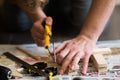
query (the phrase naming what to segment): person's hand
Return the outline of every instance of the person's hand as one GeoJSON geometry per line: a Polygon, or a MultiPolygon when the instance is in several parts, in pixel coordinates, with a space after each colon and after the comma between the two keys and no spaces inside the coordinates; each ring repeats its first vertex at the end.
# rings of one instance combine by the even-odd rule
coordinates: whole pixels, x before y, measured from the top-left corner
{"type": "Polygon", "coordinates": [[[31,33],[33,38],[35,42],[38,46],[43,46],[44,42],[44,28],[43,24],[42,24],[45,19],[45,22],[48,26],[49,24],[50,30],[52,27],[52,18],[50,17],[48,17],[44,19],[41,19],[35,22],[32,27],[31,29],[31,33]]]}
{"type": "Polygon", "coordinates": [[[73,39],[69,40],[68,40],[64,42],[59,46],[55,49],[55,52],[57,56],[57,62],[62,65],[60,70],[59,73],[59,74],[63,74],[66,70],[68,67],[72,70],[74,70],[76,66],[77,66],[79,61],[80,61],[81,58],[82,60],[82,73],[85,74],[86,74],[88,65],[89,59],[92,53],[92,51],[96,43],[96,41],[93,41],[84,36],[80,36],[73,39]]]}

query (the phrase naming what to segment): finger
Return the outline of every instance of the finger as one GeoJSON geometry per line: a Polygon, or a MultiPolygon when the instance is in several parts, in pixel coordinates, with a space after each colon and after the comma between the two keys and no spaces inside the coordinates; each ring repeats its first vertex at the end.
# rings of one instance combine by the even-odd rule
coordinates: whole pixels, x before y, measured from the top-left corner
{"type": "Polygon", "coordinates": [[[44,36],[41,34],[37,32],[33,32],[35,33],[32,33],[32,37],[36,38],[34,39],[39,39],[44,40],[44,36]]]}
{"type": "Polygon", "coordinates": [[[55,49],[55,54],[60,53],[61,50],[65,48],[68,42],[69,41],[66,41],[64,42],[59,46],[55,49]]]}
{"type": "Polygon", "coordinates": [[[52,17],[47,17],[46,20],[46,24],[50,26],[50,29],[52,29],[52,21],[53,23],[52,17]]]}
{"type": "Polygon", "coordinates": [[[33,31],[31,32],[39,32],[40,34],[44,34],[44,28],[41,23],[40,21],[36,21],[38,22],[34,23],[31,30],[33,31]]]}
{"type": "Polygon", "coordinates": [[[44,35],[44,29],[42,25],[40,23],[40,26],[36,27],[35,30],[37,32],[40,34],[44,35]]]}
{"type": "Polygon", "coordinates": [[[59,72],[61,75],[65,72],[73,58],[76,52],[77,51],[73,51],[69,53],[68,54],[68,55],[64,60],[61,68],[59,72]]]}
{"type": "Polygon", "coordinates": [[[43,46],[44,41],[40,39],[35,39],[34,37],[34,40],[38,47],[39,46],[43,46]]]}
{"type": "Polygon", "coordinates": [[[82,54],[84,54],[80,52],[78,53],[74,56],[73,60],[70,65],[70,68],[72,71],[76,69],[75,68],[78,64],[81,58],[82,58],[82,54]]]}
{"type": "Polygon", "coordinates": [[[61,64],[61,63],[68,53],[69,53],[70,49],[68,48],[63,49],[58,55],[57,53],[57,63],[60,64],[61,64]]]}
{"type": "Polygon", "coordinates": [[[88,55],[84,58],[83,59],[83,64],[82,73],[85,74],[86,74],[88,66],[90,56],[88,55]]]}

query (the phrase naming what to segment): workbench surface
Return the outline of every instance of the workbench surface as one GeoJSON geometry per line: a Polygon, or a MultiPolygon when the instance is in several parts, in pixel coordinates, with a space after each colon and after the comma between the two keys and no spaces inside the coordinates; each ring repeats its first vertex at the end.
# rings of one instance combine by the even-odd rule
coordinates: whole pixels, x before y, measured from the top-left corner
{"type": "MultiPolygon", "coordinates": [[[[74,73],[67,75],[58,75],[53,77],[53,80],[73,80],[71,79],[75,80],[73,78],[79,77],[80,79],[78,80],[120,80],[120,55],[113,55],[115,56],[110,56],[106,57],[105,55],[105,59],[107,60],[108,66],[107,64],[108,71],[106,72],[99,72],[101,73],[95,72],[95,69],[93,63],[89,63],[89,65],[88,72],[86,76],[82,76],[78,73],[80,72],[79,70],[76,75],[76,72],[74,75],[74,73]],[[117,67],[113,69],[113,65],[117,67]],[[110,70],[112,71],[109,71],[110,70]]],[[[33,55],[36,55],[37,57],[41,56],[47,58],[49,58],[50,54],[49,56],[48,51],[41,47],[38,47],[34,44],[29,44],[13,45],[9,45],[3,44],[5,45],[0,45],[0,55],[1,55],[5,52],[10,52],[12,53],[23,60],[31,64],[36,63],[34,62],[38,62],[32,58],[30,57],[32,56],[29,56],[24,52],[16,48],[17,47],[22,48],[28,52],[29,52],[33,55]]],[[[120,40],[115,40],[113,41],[101,41],[97,42],[97,47],[100,48],[120,48],[120,40]]],[[[27,75],[22,75],[18,74],[18,75],[23,77],[24,78],[16,79],[14,80],[44,80],[44,76],[43,78],[41,77],[31,77],[27,75]]],[[[7,62],[1,59],[4,59],[0,57],[0,65],[6,66],[12,69],[13,66],[15,66],[15,63],[12,63],[12,62],[8,64],[8,62],[7,62]]],[[[54,66],[53,62],[50,63],[52,64],[49,64],[49,66],[54,66]]],[[[61,43],[57,43],[55,44],[56,46],[60,44],[61,43]]],[[[49,46],[51,46],[50,49],[52,52],[52,45],[49,46]]],[[[43,57],[43,61],[45,60],[43,57]]],[[[51,61],[52,61],[52,59],[50,59],[51,61]]],[[[12,74],[15,75],[15,73],[12,74]]],[[[51,62],[48,60],[46,61],[48,61],[51,62]]]]}

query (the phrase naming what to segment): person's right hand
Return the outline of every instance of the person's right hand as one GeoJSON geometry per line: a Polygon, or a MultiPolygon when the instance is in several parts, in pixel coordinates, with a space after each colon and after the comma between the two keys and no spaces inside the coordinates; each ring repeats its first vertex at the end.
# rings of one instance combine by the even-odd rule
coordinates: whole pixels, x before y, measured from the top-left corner
{"type": "Polygon", "coordinates": [[[42,24],[45,19],[45,22],[48,26],[49,24],[50,30],[52,27],[52,18],[50,17],[46,17],[48,18],[37,20],[37,21],[33,23],[33,25],[31,29],[31,33],[33,38],[35,42],[38,46],[43,46],[44,42],[44,34],[45,36],[44,32],[45,34],[44,30],[44,26],[42,24]]]}

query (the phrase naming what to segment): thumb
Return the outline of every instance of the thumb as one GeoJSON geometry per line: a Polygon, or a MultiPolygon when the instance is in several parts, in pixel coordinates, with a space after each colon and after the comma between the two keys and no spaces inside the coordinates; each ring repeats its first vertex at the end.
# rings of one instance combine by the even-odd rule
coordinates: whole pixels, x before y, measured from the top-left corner
{"type": "Polygon", "coordinates": [[[47,17],[45,23],[46,21],[46,23],[50,28],[51,30],[52,26],[52,21],[53,23],[52,17],[47,17]]]}

